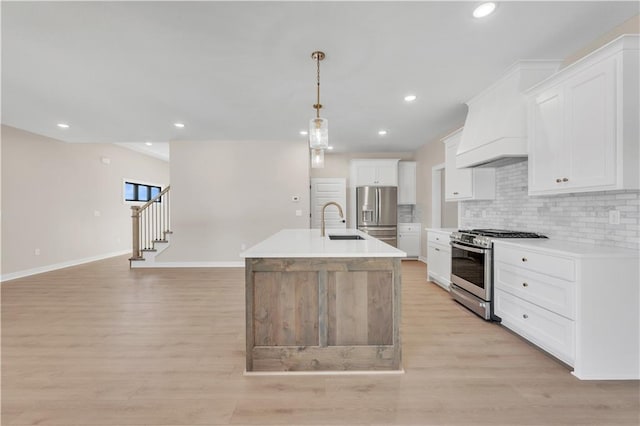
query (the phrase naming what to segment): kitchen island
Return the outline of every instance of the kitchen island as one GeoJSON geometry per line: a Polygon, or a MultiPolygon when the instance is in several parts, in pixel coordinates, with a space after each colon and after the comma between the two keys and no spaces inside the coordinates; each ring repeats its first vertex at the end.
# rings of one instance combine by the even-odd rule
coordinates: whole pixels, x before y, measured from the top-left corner
{"type": "Polygon", "coordinates": [[[246,372],[334,371],[368,371],[401,370],[401,343],[399,331],[401,282],[400,261],[407,254],[358,230],[330,230],[324,238],[318,229],[287,229],[279,232],[244,252],[246,272],[246,372]],[[332,234],[358,236],[363,239],[329,239],[332,234]]]}

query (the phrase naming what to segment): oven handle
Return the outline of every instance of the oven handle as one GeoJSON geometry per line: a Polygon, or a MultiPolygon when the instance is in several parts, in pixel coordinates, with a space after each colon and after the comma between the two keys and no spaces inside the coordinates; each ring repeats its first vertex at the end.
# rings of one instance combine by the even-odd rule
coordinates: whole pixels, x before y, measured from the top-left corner
{"type": "Polygon", "coordinates": [[[473,247],[462,245],[452,242],[449,243],[453,247],[477,253],[482,254],[486,253],[489,250],[485,249],[475,248],[473,247]]]}

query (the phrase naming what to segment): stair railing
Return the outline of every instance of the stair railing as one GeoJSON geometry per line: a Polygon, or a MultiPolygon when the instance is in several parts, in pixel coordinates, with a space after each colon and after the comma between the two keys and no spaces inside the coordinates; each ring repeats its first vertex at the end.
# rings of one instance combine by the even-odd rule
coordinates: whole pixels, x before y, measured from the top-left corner
{"type": "Polygon", "coordinates": [[[170,232],[170,193],[169,195],[170,186],[167,186],[164,190],[141,206],[132,206],[132,256],[129,260],[137,260],[142,259],[142,251],[153,249],[153,241],[164,241],[168,232],[170,232]]]}

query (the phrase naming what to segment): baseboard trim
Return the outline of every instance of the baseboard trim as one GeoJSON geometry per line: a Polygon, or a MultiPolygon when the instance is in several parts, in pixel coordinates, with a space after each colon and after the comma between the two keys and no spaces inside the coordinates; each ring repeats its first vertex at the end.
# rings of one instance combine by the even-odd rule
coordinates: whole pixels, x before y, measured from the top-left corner
{"type": "Polygon", "coordinates": [[[120,256],[131,253],[130,249],[120,251],[79,259],[47,265],[40,267],[24,270],[2,275],[0,277],[0,282],[4,282],[33,275],[44,273],[92,262],[109,258],[120,256]]]}
{"type": "Polygon", "coordinates": [[[222,262],[218,261],[180,262],[155,262],[137,261],[133,267],[133,269],[150,268],[229,268],[244,267],[245,263],[242,261],[232,261],[222,262]]]}
{"type": "Polygon", "coordinates": [[[243,374],[245,376],[316,376],[323,375],[327,376],[342,375],[344,376],[349,375],[394,375],[405,374],[405,370],[403,368],[399,370],[331,370],[309,371],[270,371],[266,372],[260,371],[255,372],[253,371],[250,372],[245,370],[243,374]]]}

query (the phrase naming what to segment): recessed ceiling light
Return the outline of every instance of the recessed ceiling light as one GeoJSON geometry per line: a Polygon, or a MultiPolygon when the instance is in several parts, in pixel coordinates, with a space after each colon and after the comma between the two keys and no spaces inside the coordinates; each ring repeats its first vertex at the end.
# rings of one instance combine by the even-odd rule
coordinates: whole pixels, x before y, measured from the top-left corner
{"type": "Polygon", "coordinates": [[[379,130],[378,133],[378,135],[383,136],[387,134],[387,131],[385,130],[379,130]]]}
{"type": "Polygon", "coordinates": [[[489,15],[495,10],[496,6],[497,5],[493,2],[487,2],[478,6],[473,12],[473,16],[476,18],[480,18],[485,17],[489,15]]]}
{"type": "Polygon", "coordinates": [[[153,145],[152,142],[145,142],[145,145],[148,146],[152,146],[153,145]]]}
{"type": "Polygon", "coordinates": [[[59,123],[56,125],[60,128],[61,128],[65,129],[71,127],[68,124],[64,123],[59,123]]]}
{"type": "Polygon", "coordinates": [[[186,126],[182,123],[174,123],[174,126],[177,128],[183,128],[186,126]]]}
{"type": "Polygon", "coordinates": [[[308,131],[304,130],[301,130],[299,133],[299,134],[304,136],[308,135],[308,131]]]}
{"type": "Polygon", "coordinates": [[[335,148],[332,146],[328,146],[327,150],[328,148],[328,150],[332,150],[335,148]]]}
{"type": "Polygon", "coordinates": [[[417,96],[415,95],[408,95],[404,97],[404,100],[408,102],[412,102],[416,100],[417,98],[417,96]]]}

